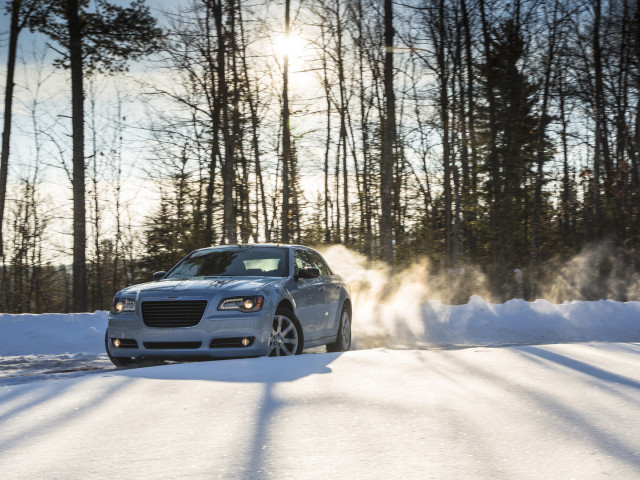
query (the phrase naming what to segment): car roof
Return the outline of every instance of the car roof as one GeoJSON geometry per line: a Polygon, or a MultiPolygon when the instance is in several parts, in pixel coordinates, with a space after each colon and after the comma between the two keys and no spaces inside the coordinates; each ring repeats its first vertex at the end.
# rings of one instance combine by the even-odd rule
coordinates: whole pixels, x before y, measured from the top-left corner
{"type": "Polygon", "coordinates": [[[210,250],[214,249],[237,248],[265,248],[263,247],[272,248],[303,248],[313,250],[312,248],[301,245],[280,243],[261,243],[247,244],[239,243],[237,244],[233,244],[219,245],[201,248],[196,250],[197,251],[210,250]]]}

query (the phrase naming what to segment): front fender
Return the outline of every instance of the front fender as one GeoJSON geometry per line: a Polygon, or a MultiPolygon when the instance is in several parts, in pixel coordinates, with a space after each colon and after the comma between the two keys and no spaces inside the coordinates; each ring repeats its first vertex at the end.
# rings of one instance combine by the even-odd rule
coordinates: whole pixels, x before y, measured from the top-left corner
{"type": "Polygon", "coordinates": [[[270,308],[271,317],[275,316],[275,313],[279,305],[284,301],[290,304],[294,314],[297,316],[297,311],[298,307],[295,299],[287,285],[288,284],[279,284],[270,286],[269,290],[264,292],[266,300],[268,298],[267,308],[270,308]]]}

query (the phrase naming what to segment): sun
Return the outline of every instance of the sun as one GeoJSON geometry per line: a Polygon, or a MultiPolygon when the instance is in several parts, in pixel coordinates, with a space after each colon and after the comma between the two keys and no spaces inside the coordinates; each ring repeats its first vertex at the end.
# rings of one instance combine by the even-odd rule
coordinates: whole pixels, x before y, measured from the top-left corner
{"type": "Polygon", "coordinates": [[[291,32],[288,36],[284,35],[279,35],[275,40],[275,45],[274,47],[276,55],[280,58],[288,57],[290,63],[299,63],[305,51],[305,42],[301,37],[291,32]]]}

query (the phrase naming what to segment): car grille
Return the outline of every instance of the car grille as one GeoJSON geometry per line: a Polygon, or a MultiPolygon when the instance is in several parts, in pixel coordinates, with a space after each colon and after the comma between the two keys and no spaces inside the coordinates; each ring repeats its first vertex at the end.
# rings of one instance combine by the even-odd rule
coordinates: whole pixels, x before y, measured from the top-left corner
{"type": "Polygon", "coordinates": [[[174,328],[195,326],[199,323],[203,315],[207,305],[207,300],[185,300],[183,301],[148,301],[142,302],[141,308],[143,320],[146,325],[151,327],[174,328]]]}

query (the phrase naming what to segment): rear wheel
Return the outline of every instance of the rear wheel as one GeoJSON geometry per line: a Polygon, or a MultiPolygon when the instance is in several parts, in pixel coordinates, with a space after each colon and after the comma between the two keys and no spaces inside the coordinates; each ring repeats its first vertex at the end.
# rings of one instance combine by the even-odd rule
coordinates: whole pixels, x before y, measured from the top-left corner
{"type": "Polygon", "coordinates": [[[341,318],[337,333],[336,342],[327,345],[327,351],[332,352],[337,352],[348,351],[351,346],[351,323],[349,310],[345,307],[343,307],[341,318]]]}
{"type": "Polygon", "coordinates": [[[269,351],[268,356],[286,356],[297,355],[302,353],[304,343],[302,330],[298,320],[291,310],[280,306],[277,310],[273,320],[271,336],[269,343],[269,351]]]}
{"type": "Polygon", "coordinates": [[[117,357],[112,355],[109,346],[108,330],[105,334],[105,346],[106,352],[109,358],[114,365],[118,367],[129,366],[134,365],[140,362],[139,360],[131,357],[117,357]]]}

